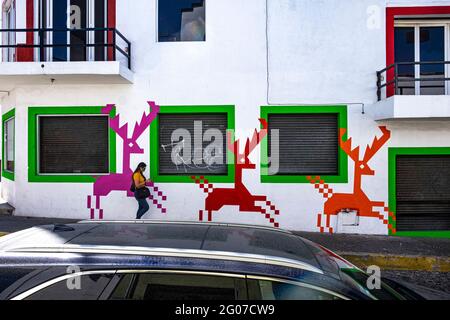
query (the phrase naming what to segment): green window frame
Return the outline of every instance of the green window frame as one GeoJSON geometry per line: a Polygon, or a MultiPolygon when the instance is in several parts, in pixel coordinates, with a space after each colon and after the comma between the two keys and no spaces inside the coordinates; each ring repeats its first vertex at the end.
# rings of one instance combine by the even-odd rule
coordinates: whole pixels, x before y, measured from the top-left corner
{"type": "Polygon", "coordinates": [[[11,120],[14,121],[14,138],[13,149],[14,163],[15,161],[15,134],[16,130],[15,117],[15,108],[14,108],[2,115],[2,176],[7,179],[13,181],[15,181],[15,164],[14,167],[14,171],[10,171],[6,170],[6,163],[5,158],[6,154],[5,149],[6,145],[5,140],[6,127],[6,123],[11,120]]]}
{"type": "MultiPolygon", "coordinates": [[[[327,114],[334,113],[338,115],[338,128],[348,128],[347,111],[347,105],[327,105],[325,106],[261,106],[261,118],[268,120],[268,115],[273,114],[327,114]]],[[[261,143],[261,183],[310,183],[306,175],[268,175],[268,139],[266,136],[261,143]]],[[[339,147],[338,156],[338,175],[320,176],[327,183],[348,183],[348,158],[345,152],[339,147]]],[[[347,132],[343,138],[347,140],[347,132]]]]}
{"type": "MultiPolygon", "coordinates": [[[[159,116],[151,123],[150,130],[150,177],[152,181],[162,183],[195,183],[191,177],[192,174],[180,175],[159,175],[159,116]]],[[[235,105],[203,105],[201,106],[160,106],[160,114],[181,114],[216,113],[226,113],[228,121],[227,126],[227,130],[231,130],[234,134],[235,124],[235,105]]],[[[230,150],[227,150],[227,158],[228,170],[227,175],[203,175],[209,182],[220,183],[233,183],[235,174],[234,155],[230,150]]]]}
{"type": "MultiPolygon", "coordinates": [[[[72,175],[68,174],[54,175],[41,175],[38,171],[38,135],[37,131],[38,127],[38,116],[43,115],[102,115],[102,110],[105,106],[73,106],[75,107],[68,106],[58,107],[28,107],[28,182],[39,183],[43,182],[50,183],[94,183],[96,179],[93,175],[72,175]]],[[[110,127],[109,132],[109,174],[116,173],[116,133],[110,127]]],[[[108,116],[113,117],[116,115],[116,110],[114,107],[108,116]]]]}
{"type": "MultiPolygon", "coordinates": [[[[388,150],[388,166],[389,164],[388,173],[388,187],[389,209],[396,217],[396,162],[397,156],[402,155],[450,155],[450,147],[390,147],[388,150]]],[[[450,231],[399,231],[394,234],[389,229],[389,235],[412,237],[423,237],[446,238],[450,238],[450,231]]],[[[396,227],[396,221],[389,216],[389,223],[396,227]]]]}

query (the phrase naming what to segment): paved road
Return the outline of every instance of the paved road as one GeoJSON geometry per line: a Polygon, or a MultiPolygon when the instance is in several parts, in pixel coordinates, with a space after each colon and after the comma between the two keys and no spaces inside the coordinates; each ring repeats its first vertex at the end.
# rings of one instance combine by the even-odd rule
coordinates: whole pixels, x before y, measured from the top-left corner
{"type": "Polygon", "coordinates": [[[381,275],[387,278],[398,281],[398,280],[430,288],[444,292],[450,294],[450,272],[433,272],[411,271],[387,270],[382,270],[381,275]]]}

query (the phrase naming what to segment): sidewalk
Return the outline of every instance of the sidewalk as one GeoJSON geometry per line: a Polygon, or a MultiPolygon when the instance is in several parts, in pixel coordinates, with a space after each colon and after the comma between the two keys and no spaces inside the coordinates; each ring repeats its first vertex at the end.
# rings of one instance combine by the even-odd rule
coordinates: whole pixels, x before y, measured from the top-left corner
{"type": "Polygon", "coordinates": [[[10,233],[16,232],[22,230],[36,226],[42,225],[55,224],[61,224],[74,223],[79,220],[60,219],[50,218],[38,218],[22,217],[6,215],[0,215],[0,235],[4,235],[10,233]]]}

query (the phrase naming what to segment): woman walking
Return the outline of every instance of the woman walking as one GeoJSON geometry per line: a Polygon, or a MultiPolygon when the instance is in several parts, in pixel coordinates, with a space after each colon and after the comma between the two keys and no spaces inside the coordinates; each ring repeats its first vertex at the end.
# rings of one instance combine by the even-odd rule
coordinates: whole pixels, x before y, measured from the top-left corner
{"type": "Polygon", "coordinates": [[[146,187],[146,183],[150,181],[145,178],[144,173],[147,167],[145,163],[141,162],[137,167],[133,174],[132,179],[132,186],[131,190],[134,191],[134,196],[138,202],[139,206],[137,213],[136,219],[141,219],[144,214],[149,210],[149,204],[147,203],[147,199],[150,195],[150,190],[146,187]]]}

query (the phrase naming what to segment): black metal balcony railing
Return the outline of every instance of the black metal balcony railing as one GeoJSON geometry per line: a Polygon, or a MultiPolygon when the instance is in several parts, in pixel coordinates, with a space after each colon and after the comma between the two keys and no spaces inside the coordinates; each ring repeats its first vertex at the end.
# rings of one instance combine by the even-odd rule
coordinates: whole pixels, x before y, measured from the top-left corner
{"type": "Polygon", "coordinates": [[[450,80],[445,74],[446,65],[450,64],[450,61],[428,61],[426,62],[397,62],[381,70],[376,72],[377,76],[377,97],[379,102],[382,98],[382,89],[386,87],[386,96],[396,95],[415,94],[416,82],[420,82],[421,88],[428,89],[435,89],[435,92],[429,94],[439,94],[439,92],[445,92],[446,83],[450,80]],[[418,66],[430,69],[426,72],[420,72],[420,77],[416,78],[415,66],[418,66]],[[433,70],[433,67],[438,67],[439,71],[433,70]]]}
{"type": "MultiPolygon", "coordinates": [[[[121,33],[115,28],[84,28],[68,29],[38,28],[34,29],[0,29],[0,33],[2,36],[6,33],[11,37],[11,34],[22,33],[37,35],[38,43],[32,44],[0,44],[0,48],[28,48],[39,49],[39,62],[49,61],[47,57],[46,50],[48,48],[84,48],[86,51],[88,47],[110,49],[111,54],[104,54],[104,61],[117,61],[117,51],[126,58],[128,68],[131,70],[131,42],[121,33]],[[70,41],[63,41],[66,43],[61,43],[61,40],[53,41],[57,43],[46,43],[45,39],[50,37],[48,35],[60,35],[64,33],[85,33],[86,36],[90,33],[98,34],[99,32],[103,34],[104,41],[92,43],[86,41],[79,43],[67,43],[70,41]],[[120,47],[117,40],[121,40],[126,46],[125,48],[120,47]]],[[[55,59],[51,61],[62,61],[55,59]]]]}

